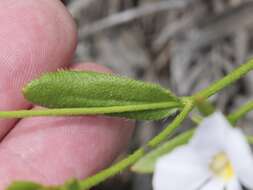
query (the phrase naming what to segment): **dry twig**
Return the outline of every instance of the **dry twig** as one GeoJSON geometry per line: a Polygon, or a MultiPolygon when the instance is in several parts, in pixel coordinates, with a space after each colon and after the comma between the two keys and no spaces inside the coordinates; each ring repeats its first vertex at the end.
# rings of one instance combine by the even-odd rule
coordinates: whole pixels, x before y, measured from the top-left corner
{"type": "Polygon", "coordinates": [[[73,17],[76,18],[80,17],[81,11],[83,10],[91,4],[94,0],[74,0],[76,1],[71,1],[71,2],[68,6],[68,8],[73,17]]]}
{"type": "Polygon", "coordinates": [[[192,39],[197,47],[202,47],[206,45],[216,41],[216,40],[225,36],[229,34],[232,34],[242,29],[242,28],[246,28],[253,24],[253,2],[249,1],[238,6],[204,23],[203,26],[200,26],[200,31],[199,35],[195,35],[193,39],[192,39]]]}
{"type": "Polygon", "coordinates": [[[93,35],[106,29],[129,22],[138,18],[152,14],[163,11],[174,10],[185,7],[188,3],[184,0],[179,0],[175,1],[163,1],[156,3],[150,3],[137,8],[126,10],[126,11],[111,15],[88,26],[86,26],[80,29],[80,39],[83,39],[90,35],[93,35]]]}

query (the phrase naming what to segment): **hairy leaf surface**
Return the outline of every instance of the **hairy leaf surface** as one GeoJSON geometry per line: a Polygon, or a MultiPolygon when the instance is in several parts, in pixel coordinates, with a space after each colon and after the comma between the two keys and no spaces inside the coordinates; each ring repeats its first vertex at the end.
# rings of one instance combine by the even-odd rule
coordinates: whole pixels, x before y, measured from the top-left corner
{"type": "Polygon", "coordinates": [[[23,89],[24,96],[33,103],[50,108],[70,108],[93,107],[106,107],[117,106],[138,105],[145,104],[174,102],[173,106],[165,109],[148,110],[140,111],[134,111],[122,113],[110,114],[111,115],[143,120],[155,120],[164,118],[175,112],[176,108],[181,107],[179,99],[168,90],[156,84],[147,83],[122,77],[116,75],[92,72],[74,71],[58,71],[60,72],[46,74],[38,79],[31,82],[23,89]]]}

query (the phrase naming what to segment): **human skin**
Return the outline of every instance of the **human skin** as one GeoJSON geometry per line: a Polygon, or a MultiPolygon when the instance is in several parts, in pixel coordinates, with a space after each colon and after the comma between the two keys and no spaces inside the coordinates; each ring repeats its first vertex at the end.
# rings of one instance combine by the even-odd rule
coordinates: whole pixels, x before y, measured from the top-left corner
{"type": "MultiPolygon", "coordinates": [[[[30,180],[46,184],[59,184],[70,178],[76,177],[82,179],[93,174],[106,167],[113,161],[126,146],[133,130],[133,122],[125,119],[113,118],[98,116],[94,116],[84,117],[40,117],[28,118],[19,120],[15,119],[1,119],[0,122],[0,189],[4,189],[8,184],[14,180],[30,180]]],[[[0,53],[0,110],[38,109],[38,107],[34,106],[25,100],[21,92],[23,86],[31,80],[38,77],[43,73],[55,71],[59,68],[85,70],[91,70],[99,72],[111,72],[110,70],[102,66],[90,63],[70,65],[76,46],[76,29],[73,20],[65,8],[59,0],[0,0],[0,53]]]]}

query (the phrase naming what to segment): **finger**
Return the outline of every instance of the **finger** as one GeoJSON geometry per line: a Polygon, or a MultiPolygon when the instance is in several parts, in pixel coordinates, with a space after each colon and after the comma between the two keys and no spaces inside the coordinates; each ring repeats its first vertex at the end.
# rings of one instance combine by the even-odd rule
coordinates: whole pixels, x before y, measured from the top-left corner
{"type": "MultiPolygon", "coordinates": [[[[0,0],[0,7],[0,63],[0,110],[12,110],[29,108],[30,104],[24,100],[21,90],[25,83],[40,74],[45,72],[55,70],[59,67],[67,65],[70,61],[74,51],[76,42],[76,33],[74,24],[70,16],[60,1],[54,0],[18,0],[0,0]]],[[[17,120],[0,120],[0,140],[5,134],[9,130],[17,120]]]]}
{"type": "MultiPolygon", "coordinates": [[[[84,178],[93,174],[111,163],[126,145],[131,135],[133,128],[133,122],[125,119],[113,118],[99,116],[95,117],[69,117],[29,118],[21,120],[11,132],[7,136],[0,145],[0,189],[13,180],[31,180],[48,184],[59,184],[72,177],[84,178]]],[[[108,70],[93,64],[78,66],[74,68],[97,71],[108,71],[108,70]]]]}

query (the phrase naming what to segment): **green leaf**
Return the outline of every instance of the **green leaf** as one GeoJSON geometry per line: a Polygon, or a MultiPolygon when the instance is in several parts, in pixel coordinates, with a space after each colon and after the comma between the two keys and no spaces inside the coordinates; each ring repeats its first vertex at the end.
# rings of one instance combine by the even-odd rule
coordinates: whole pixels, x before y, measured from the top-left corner
{"type": "Polygon", "coordinates": [[[194,131],[192,130],[190,130],[176,137],[169,141],[164,143],[157,148],[148,153],[132,166],[132,171],[139,173],[151,173],[154,171],[155,165],[156,162],[158,158],[170,152],[175,148],[188,142],[188,141],[192,136],[194,131]]]}
{"type": "Polygon", "coordinates": [[[122,113],[108,114],[106,115],[121,117],[126,117],[131,119],[142,120],[159,120],[167,117],[177,112],[179,110],[176,108],[172,109],[164,109],[154,110],[146,111],[130,112],[122,113]]]}
{"type": "Polygon", "coordinates": [[[63,186],[43,186],[39,184],[33,182],[23,181],[17,181],[12,183],[7,189],[8,190],[81,190],[81,188],[78,181],[75,179],[67,181],[63,186]]]}
{"type": "Polygon", "coordinates": [[[77,71],[58,71],[60,72],[46,74],[38,79],[31,82],[23,89],[24,97],[33,103],[50,108],[73,108],[96,107],[107,107],[118,106],[137,105],[157,103],[174,103],[172,107],[153,110],[134,111],[114,114],[108,114],[112,116],[118,116],[143,120],[155,120],[164,118],[175,112],[177,108],[181,107],[181,101],[168,90],[156,84],[146,83],[111,74],[77,71]]]}
{"type": "Polygon", "coordinates": [[[31,182],[15,181],[17,182],[13,182],[7,189],[8,190],[39,190],[43,187],[41,185],[36,183],[31,182]]]}

